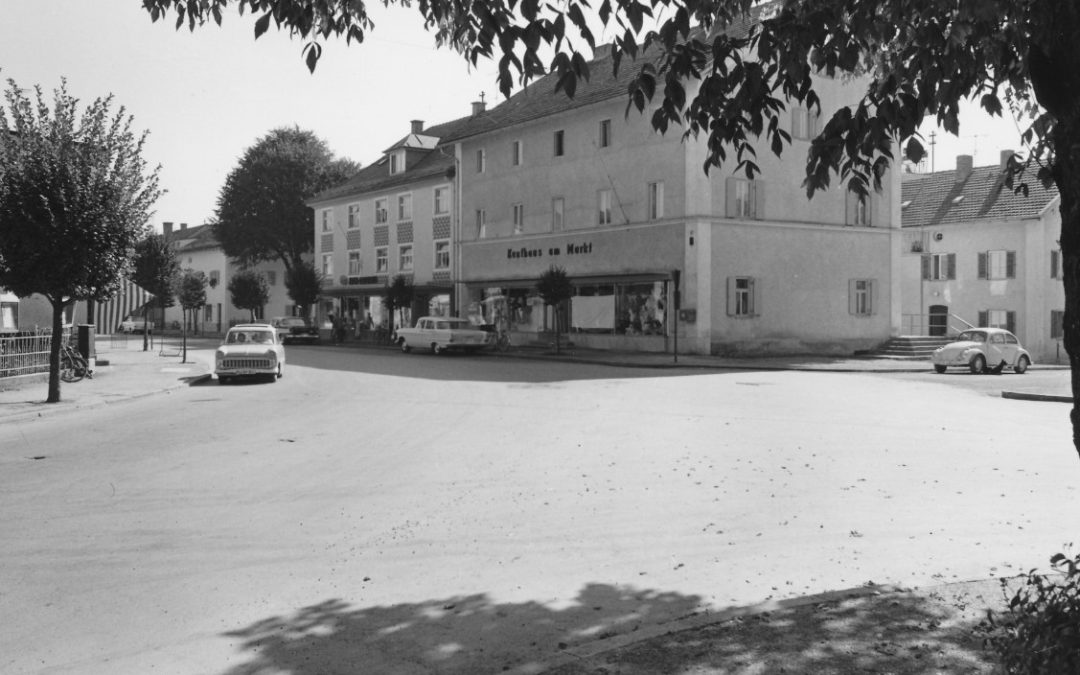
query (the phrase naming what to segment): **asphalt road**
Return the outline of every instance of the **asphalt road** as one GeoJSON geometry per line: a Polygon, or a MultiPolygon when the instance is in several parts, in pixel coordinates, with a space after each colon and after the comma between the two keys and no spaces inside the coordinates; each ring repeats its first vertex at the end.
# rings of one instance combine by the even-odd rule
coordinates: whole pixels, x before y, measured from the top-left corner
{"type": "Polygon", "coordinates": [[[875,583],[916,585],[1009,575],[1040,565],[1078,533],[1067,505],[1075,503],[1080,476],[1064,405],[997,399],[954,378],[779,372],[648,371],[524,360],[291,347],[285,378],[274,384],[218,385],[215,380],[165,395],[0,428],[0,673],[437,673],[540,672],[572,646],[731,606],[875,583]]]}

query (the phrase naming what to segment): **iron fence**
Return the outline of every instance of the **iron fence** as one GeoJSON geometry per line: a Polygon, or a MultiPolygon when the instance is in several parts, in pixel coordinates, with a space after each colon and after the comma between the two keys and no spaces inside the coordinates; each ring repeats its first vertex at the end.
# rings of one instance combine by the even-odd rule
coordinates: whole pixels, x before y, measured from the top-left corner
{"type": "Polygon", "coordinates": [[[35,333],[22,332],[0,335],[0,378],[16,377],[48,372],[51,340],[51,333],[35,333]]]}

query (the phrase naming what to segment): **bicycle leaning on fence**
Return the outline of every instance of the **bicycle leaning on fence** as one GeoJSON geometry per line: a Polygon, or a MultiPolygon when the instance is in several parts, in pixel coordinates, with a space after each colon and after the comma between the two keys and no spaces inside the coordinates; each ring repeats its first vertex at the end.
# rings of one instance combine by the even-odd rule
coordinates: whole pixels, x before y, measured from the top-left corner
{"type": "Polygon", "coordinates": [[[77,382],[85,377],[89,378],[93,378],[93,372],[90,368],[85,358],[77,350],[72,347],[70,343],[65,342],[61,345],[60,364],[60,378],[65,382],[77,382]]]}

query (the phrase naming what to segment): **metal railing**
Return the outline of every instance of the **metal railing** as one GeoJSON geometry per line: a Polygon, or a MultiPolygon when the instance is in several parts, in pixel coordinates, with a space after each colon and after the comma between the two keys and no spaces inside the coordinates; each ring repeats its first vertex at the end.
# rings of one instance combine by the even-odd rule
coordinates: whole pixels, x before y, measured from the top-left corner
{"type": "Polygon", "coordinates": [[[24,332],[5,335],[0,335],[0,378],[16,377],[48,372],[51,340],[51,333],[29,333],[24,332]]]}
{"type": "MultiPolygon", "coordinates": [[[[931,330],[930,314],[902,314],[901,335],[926,336],[932,335],[931,330]]],[[[967,329],[976,327],[957,314],[948,313],[945,326],[938,324],[933,327],[937,329],[945,328],[943,335],[955,335],[967,329]]]]}

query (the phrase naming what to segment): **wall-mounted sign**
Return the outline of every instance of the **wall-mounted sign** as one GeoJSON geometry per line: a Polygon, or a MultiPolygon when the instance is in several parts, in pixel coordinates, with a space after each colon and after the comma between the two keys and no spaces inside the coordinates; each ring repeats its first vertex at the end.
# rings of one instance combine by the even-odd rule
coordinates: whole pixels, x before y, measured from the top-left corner
{"type": "Polygon", "coordinates": [[[564,255],[585,255],[592,254],[593,250],[593,242],[580,243],[568,242],[564,247],[547,247],[531,248],[523,246],[518,248],[507,249],[507,259],[518,259],[548,257],[558,257],[564,255]]]}

